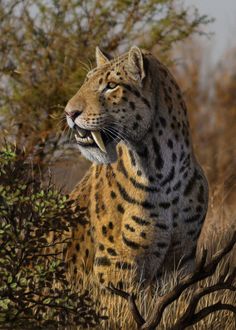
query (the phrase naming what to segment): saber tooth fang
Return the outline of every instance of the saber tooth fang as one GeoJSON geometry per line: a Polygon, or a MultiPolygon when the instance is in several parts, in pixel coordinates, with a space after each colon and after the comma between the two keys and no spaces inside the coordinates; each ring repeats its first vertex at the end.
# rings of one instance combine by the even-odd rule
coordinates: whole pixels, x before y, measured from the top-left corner
{"type": "Polygon", "coordinates": [[[98,131],[91,131],[91,134],[95,142],[102,152],[103,151],[105,153],[107,152],[105,146],[100,132],[98,131]]]}

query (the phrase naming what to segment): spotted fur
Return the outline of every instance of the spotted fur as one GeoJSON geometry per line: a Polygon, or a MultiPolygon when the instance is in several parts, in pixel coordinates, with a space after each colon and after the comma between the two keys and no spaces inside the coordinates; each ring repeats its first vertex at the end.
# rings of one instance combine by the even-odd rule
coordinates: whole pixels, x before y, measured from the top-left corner
{"type": "Polygon", "coordinates": [[[182,94],[175,80],[166,67],[148,52],[133,46],[129,52],[117,58],[110,60],[97,49],[97,67],[88,73],[86,80],[78,92],[67,104],[66,112],[71,125],[73,120],[72,115],[76,114],[76,124],[86,130],[99,130],[115,138],[106,146],[107,154],[95,147],[80,147],[83,154],[94,162],[84,179],[77,185],[71,195],[86,212],[87,221],[78,224],[72,234],[73,240],[66,252],[66,259],[72,263],[75,275],[82,267],[92,272],[101,284],[106,285],[110,282],[116,284],[131,274],[137,280],[151,281],[165,270],[181,265],[188,271],[193,268],[197,242],[205,217],[207,209],[208,193],[207,182],[200,166],[195,158],[189,133],[189,126],[186,109],[182,94]],[[110,90],[109,86],[116,86],[110,90]]]}

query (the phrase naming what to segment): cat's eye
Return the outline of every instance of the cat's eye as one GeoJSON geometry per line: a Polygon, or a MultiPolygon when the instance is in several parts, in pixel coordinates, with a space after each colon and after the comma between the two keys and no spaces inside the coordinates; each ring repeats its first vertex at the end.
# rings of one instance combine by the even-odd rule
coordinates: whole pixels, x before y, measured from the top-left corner
{"type": "Polygon", "coordinates": [[[112,89],[116,88],[117,86],[117,84],[113,82],[108,82],[107,87],[107,88],[112,89]]]}

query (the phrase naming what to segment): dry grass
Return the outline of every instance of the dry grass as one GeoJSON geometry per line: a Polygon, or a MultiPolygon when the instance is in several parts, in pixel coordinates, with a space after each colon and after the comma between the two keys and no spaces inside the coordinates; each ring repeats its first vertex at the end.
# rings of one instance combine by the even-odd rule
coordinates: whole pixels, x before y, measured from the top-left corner
{"type": "MultiPolygon", "coordinates": [[[[120,329],[125,330],[136,329],[136,325],[130,312],[127,301],[120,297],[110,293],[106,292],[93,282],[92,276],[81,272],[82,283],[80,287],[84,289],[89,290],[93,299],[99,303],[99,307],[100,313],[104,307],[104,312],[109,318],[100,325],[98,329],[120,329]]],[[[200,287],[206,287],[215,284],[224,270],[226,266],[230,265],[230,269],[236,266],[235,257],[235,249],[221,261],[213,276],[206,279],[189,288],[181,295],[179,299],[175,301],[166,308],[158,329],[170,329],[183,313],[186,309],[196,289],[200,287]]],[[[129,292],[134,292],[137,296],[137,305],[143,317],[147,320],[153,310],[157,300],[158,296],[162,295],[170,291],[177,283],[178,277],[177,271],[164,279],[161,288],[157,283],[144,289],[139,285],[134,285],[130,284],[129,292]]],[[[236,328],[236,320],[234,314],[228,311],[222,311],[210,314],[210,315],[189,329],[205,329],[224,330],[222,329],[233,330],[236,328]]],[[[222,290],[204,296],[199,302],[197,311],[204,307],[220,302],[235,305],[236,299],[236,292],[232,292],[228,290],[222,290]]],[[[207,233],[209,238],[205,245],[208,249],[209,253],[209,257],[214,253],[226,245],[230,237],[230,233],[214,232],[207,233]]],[[[202,247],[202,244],[200,240],[199,255],[202,247]]]]}

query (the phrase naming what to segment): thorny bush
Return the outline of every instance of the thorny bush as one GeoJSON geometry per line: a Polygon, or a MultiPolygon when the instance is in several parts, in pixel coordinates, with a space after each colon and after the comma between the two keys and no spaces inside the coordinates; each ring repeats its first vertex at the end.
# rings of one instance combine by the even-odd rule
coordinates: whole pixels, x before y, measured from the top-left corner
{"type": "Polygon", "coordinates": [[[81,325],[85,328],[97,325],[103,317],[96,312],[96,305],[90,298],[88,292],[77,293],[73,291],[65,276],[66,266],[62,259],[63,248],[68,244],[70,229],[76,221],[81,221],[82,213],[77,206],[76,212],[71,211],[73,202],[66,196],[55,190],[50,182],[44,185],[40,182],[40,173],[32,166],[32,162],[25,158],[24,154],[6,145],[0,152],[0,328],[45,328],[50,329],[67,324],[81,325]],[[51,235],[51,240],[46,238],[51,235]],[[64,233],[68,233],[67,238],[64,233]]]}

